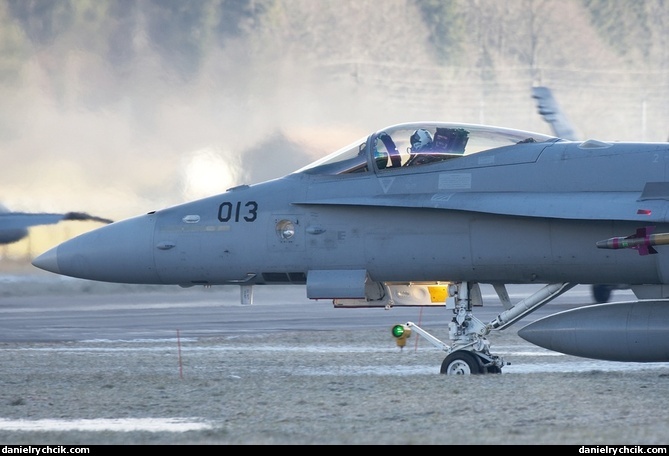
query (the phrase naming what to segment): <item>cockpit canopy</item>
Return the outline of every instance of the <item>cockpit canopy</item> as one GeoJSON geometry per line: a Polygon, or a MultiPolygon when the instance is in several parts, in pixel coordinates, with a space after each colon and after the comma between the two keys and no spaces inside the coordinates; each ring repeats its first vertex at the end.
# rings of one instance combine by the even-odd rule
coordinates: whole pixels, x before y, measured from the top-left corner
{"type": "Polygon", "coordinates": [[[376,172],[430,164],[501,147],[525,143],[554,142],[559,138],[538,133],[483,125],[435,122],[415,122],[395,125],[378,131],[296,171],[312,174],[338,174],[368,172],[372,170],[376,172]]]}

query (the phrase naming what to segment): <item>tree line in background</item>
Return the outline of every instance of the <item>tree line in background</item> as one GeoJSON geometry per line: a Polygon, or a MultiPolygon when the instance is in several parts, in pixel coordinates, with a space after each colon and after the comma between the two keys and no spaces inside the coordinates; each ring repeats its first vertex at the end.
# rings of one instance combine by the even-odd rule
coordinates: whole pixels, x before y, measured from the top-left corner
{"type": "MultiPolygon", "coordinates": [[[[580,7],[577,11],[587,15],[585,23],[593,27],[605,48],[600,50],[602,55],[615,54],[632,66],[640,64],[665,70],[669,67],[669,3],[665,0],[574,0],[570,2],[550,0],[404,0],[384,2],[403,6],[394,10],[372,1],[345,2],[328,0],[304,1],[252,0],[4,0],[4,7],[0,6],[0,28],[2,35],[0,74],[4,83],[16,81],[23,63],[46,48],[75,48],[101,56],[122,74],[140,58],[142,45],[158,53],[163,64],[178,72],[185,81],[198,72],[207,53],[213,48],[224,48],[231,43],[250,42],[264,28],[287,28],[279,38],[278,46],[285,49],[297,49],[304,58],[323,59],[329,55],[340,57],[344,44],[357,38],[366,41],[369,48],[379,51],[376,36],[385,34],[391,28],[395,34],[413,34],[422,27],[426,32],[426,44],[438,65],[472,64],[463,55],[472,50],[478,54],[474,64],[494,72],[493,56],[502,56],[506,65],[537,65],[537,53],[557,39],[543,27],[548,17],[557,17],[562,23],[561,33],[568,36],[581,33],[580,26],[563,13],[567,5],[580,7]],[[319,16],[326,18],[331,28],[340,31],[338,38],[317,42],[328,34],[309,33],[308,28],[319,26],[318,21],[303,22],[319,16]],[[357,37],[349,35],[345,24],[352,21],[358,15],[361,34],[357,37]]],[[[253,42],[247,49],[264,46],[269,43],[253,42]]],[[[544,54],[544,63],[549,66],[561,62],[553,62],[544,54]]]]}
{"type": "MultiPolygon", "coordinates": [[[[460,108],[436,112],[448,116],[463,115],[471,120],[498,120],[484,117],[481,106],[506,106],[533,84],[546,84],[588,92],[608,86],[612,97],[632,96],[628,104],[643,117],[637,106],[647,100],[667,100],[669,90],[669,0],[385,0],[381,2],[368,0],[5,0],[0,3],[0,91],[23,85],[29,62],[47,75],[53,98],[66,99],[69,86],[85,87],[76,91],[74,102],[100,107],[121,97],[142,98],[145,83],[186,87],[208,75],[210,87],[220,93],[251,92],[268,99],[274,96],[272,88],[293,86],[296,91],[342,82],[348,92],[403,107],[410,116],[441,95],[438,104],[460,108]],[[311,84],[303,83],[311,74],[311,84]]],[[[655,118],[669,115],[663,103],[649,113],[655,118]]]]}

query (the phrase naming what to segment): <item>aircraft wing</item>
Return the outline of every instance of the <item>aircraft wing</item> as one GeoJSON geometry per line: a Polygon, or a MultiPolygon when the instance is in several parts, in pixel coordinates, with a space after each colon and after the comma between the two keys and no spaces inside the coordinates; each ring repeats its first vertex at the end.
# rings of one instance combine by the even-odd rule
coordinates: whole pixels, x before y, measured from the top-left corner
{"type": "Polygon", "coordinates": [[[15,212],[9,212],[5,207],[0,205],[0,244],[8,244],[19,241],[28,235],[28,228],[34,226],[55,224],[61,221],[71,220],[86,221],[94,221],[107,224],[112,223],[112,220],[95,216],[80,212],[56,213],[37,213],[15,212]]]}
{"type": "Polygon", "coordinates": [[[454,193],[386,195],[371,197],[353,197],[324,199],[294,203],[298,205],[322,205],[367,206],[416,208],[428,208],[529,217],[553,218],[581,220],[609,220],[636,221],[660,223],[668,221],[666,210],[666,201],[658,199],[643,199],[638,192],[579,192],[567,193],[485,192],[460,192],[454,193]]]}
{"type": "Polygon", "coordinates": [[[55,224],[61,221],[71,220],[88,221],[97,221],[103,223],[112,223],[112,220],[107,219],[79,212],[57,213],[35,213],[13,212],[0,213],[0,231],[7,230],[23,229],[33,226],[42,225],[55,224]]]}
{"type": "Polygon", "coordinates": [[[548,87],[538,86],[532,88],[532,97],[537,100],[537,110],[546,122],[550,124],[554,134],[561,138],[569,140],[578,140],[575,130],[571,123],[558,104],[551,91],[548,87]]]}

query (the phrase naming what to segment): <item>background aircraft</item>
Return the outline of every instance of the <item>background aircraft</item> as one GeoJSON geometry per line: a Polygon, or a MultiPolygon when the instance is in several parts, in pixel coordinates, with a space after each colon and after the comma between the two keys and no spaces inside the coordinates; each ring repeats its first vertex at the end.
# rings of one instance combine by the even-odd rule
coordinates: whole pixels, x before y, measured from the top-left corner
{"type": "MultiPolygon", "coordinates": [[[[536,86],[532,88],[532,97],[536,99],[537,107],[539,113],[547,123],[549,123],[554,134],[558,137],[574,141],[579,141],[575,128],[557,102],[550,88],[542,86],[536,86]]],[[[629,284],[596,284],[591,287],[593,297],[597,303],[604,303],[609,301],[613,290],[620,289],[629,289],[629,284]]]]}
{"type": "Polygon", "coordinates": [[[17,242],[28,236],[30,227],[40,225],[44,225],[55,224],[61,221],[73,220],[84,221],[94,221],[107,224],[112,222],[112,220],[95,216],[80,212],[54,213],[41,213],[11,212],[4,205],[0,204],[0,245],[5,245],[17,242]]]}
{"type": "Polygon", "coordinates": [[[548,87],[540,86],[532,87],[532,97],[536,99],[537,110],[544,120],[549,123],[554,134],[558,137],[574,141],[578,141],[579,139],[573,126],[557,102],[552,92],[548,87]]]}
{"type": "Polygon", "coordinates": [[[356,300],[393,306],[390,285],[440,284],[451,280],[444,307],[453,312],[448,346],[411,322],[394,327],[394,335],[400,340],[413,330],[448,353],[440,369],[445,374],[500,373],[506,361],[491,352],[488,336],[509,326],[579,284],[630,283],[640,301],[601,305],[593,315],[585,307],[567,315],[557,314],[520,329],[521,338],[553,350],[598,359],[641,362],[669,360],[669,307],[663,299],[669,296],[669,256],[663,245],[669,242],[669,184],[665,167],[654,163],[669,163],[669,143],[575,142],[537,133],[482,125],[424,122],[393,125],[373,133],[289,175],[258,184],[237,186],[217,195],[147,213],[88,232],[64,242],[33,260],[34,266],[62,275],[107,282],[181,285],[241,285],[243,302],[255,284],[305,284],[308,299],[356,300]],[[474,316],[474,307],[482,302],[478,283],[493,285],[504,310],[486,324],[474,316]],[[538,284],[541,288],[518,302],[510,302],[506,284],[538,284]]]}

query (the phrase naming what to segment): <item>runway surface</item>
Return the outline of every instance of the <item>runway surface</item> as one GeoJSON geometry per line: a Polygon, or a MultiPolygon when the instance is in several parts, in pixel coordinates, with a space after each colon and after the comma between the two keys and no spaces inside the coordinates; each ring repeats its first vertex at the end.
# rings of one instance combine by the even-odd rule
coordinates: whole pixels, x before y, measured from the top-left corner
{"type": "MultiPolygon", "coordinates": [[[[100,441],[102,434],[108,443],[374,443],[402,443],[413,438],[399,432],[388,436],[383,423],[393,412],[392,396],[401,401],[398,390],[375,402],[365,388],[387,390],[396,380],[407,386],[406,399],[415,403],[414,416],[430,406],[430,397],[416,396],[416,384],[426,392],[435,386],[444,352],[413,335],[403,350],[398,349],[390,333],[391,325],[413,321],[448,343],[447,328],[453,313],[441,307],[379,309],[335,309],[330,301],[309,301],[303,286],[255,287],[253,305],[241,305],[239,287],[188,288],[124,286],[92,283],[42,274],[30,275],[7,275],[0,279],[0,361],[5,367],[0,378],[4,393],[0,396],[10,407],[0,414],[0,438],[9,443],[52,443],[100,441]],[[276,398],[290,402],[302,415],[311,403],[329,404],[342,394],[351,400],[367,402],[365,409],[343,414],[351,420],[365,419],[366,434],[336,430],[314,409],[306,419],[312,427],[324,421],[319,435],[293,428],[295,419],[277,418],[268,406],[276,398]],[[221,419],[218,411],[207,410],[214,396],[239,412],[257,399],[265,405],[252,418],[221,419]],[[281,438],[253,431],[253,427],[280,429],[281,438]],[[169,405],[172,387],[185,402],[176,408],[169,405]],[[223,379],[237,380],[222,392],[216,385],[223,379]],[[220,434],[221,427],[248,431],[220,434]],[[150,403],[136,412],[128,412],[147,399],[150,403]],[[265,379],[273,382],[258,390],[265,379]],[[127,385],[116,392],[118,382],[127,385]],[[239,381],[249,382],[242,390],[239,381]]],[[[661,383],[650,388],[664,388],[669,371],[666,363],[612,363],[565,356],[527,344],[515,332],[534,319],[579,305],[593,303],[589,287],[578,286],[506,330],[491,334],[492,351],[510,363],[500,376],[529,389],[547,387],[550,395],[552,381],[585,382],[576,389],[591,388],[594,372],[613,394],[632,380],[654,377],[661,383]]],[[[492,288],[482,287],[484,305],[473,312],[483,322],[491,321],[502,309],[492,288]]],[[[511,384],[504,386],[491,377],[475,388],[495,388],[490,393],[508,396],[505,401],[524,393],[511,384]]],[[[429,430],[429,419],[420,426],[427,443],[458,443],[461,437],[429,430]]],[[[539,287],[509,286],[509,295],[514,303],[539,287]]],[[[633,300],[631,291],[614,291],[614,300],[633,300]]],[[[558,407],[548,395],[543,401],[554,413],[558,407]]],[[[503,443],[529,443],[533,440],[513,438],[503,443]]],[[[654,423],[668,422],[657,411],[654,423]]],[[[477,392],[472,400],[488,401],[477,392]]],[[[481,444],[496,437],[477,438],[481,444]]],[[[560,391],[561,396],[579,393],[560,391]]],[[[551,443],[555,437],[541,437],[551,443]]],[[[563,401],[559,407],[571,407],[563,401]]]]}
{"type": "MultiPolygon", "coordinates": [[[[256,286],[253,291],[254,299],[252,305],[241,305],[240,290],[237,286],[183,288],[175,287],[141,287],[91,283],[74,279],[54,279],[40,275],[33,279],[22,276],[5,276],[0,285],[3,294],[0,298],[0,342],[25,342],[101,339],[123,340],[140,338],[147,339],[174,337],[178,329],[184,337],[199,337],[244,332],[251,332],[388,328],[395,324],[410,321],[446,328],[453,315],[441,306],[418,308],[413,307],[343,309],[334,307],[330,300],[308,300],[304,286],[256,286]]],[[[540,317],[579,305],[592,303],[589,287],[579,286],[514,325],[516,329],[540,317]]],[[[483,322],[490,321],[503,309],[492,289],[483,285],[484,306],[475,308],[474,314],[483,322]]],[[[509,295],[514,302],[526,296],[539,286],[509,286],[509,295]]],[[[633,299],[632,292],[619,291],[618,299],[633,299]]]]}

